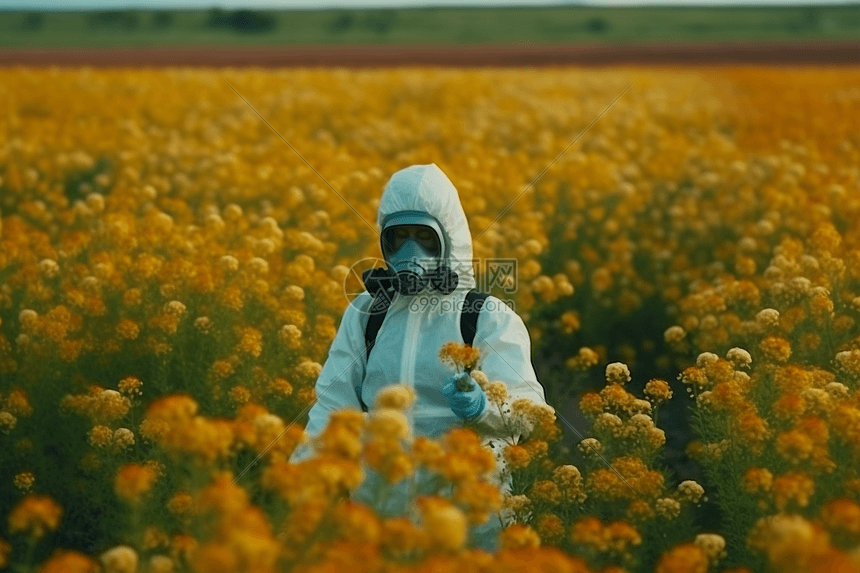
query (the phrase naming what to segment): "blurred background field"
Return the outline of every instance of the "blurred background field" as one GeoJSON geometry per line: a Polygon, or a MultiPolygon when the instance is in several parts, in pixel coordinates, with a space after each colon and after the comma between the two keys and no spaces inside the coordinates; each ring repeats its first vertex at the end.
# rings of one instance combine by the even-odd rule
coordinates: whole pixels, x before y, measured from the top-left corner
{"type": "Polygon", "coordinates": [[[809,5],[793,6],[656,6],[634,7],[561,6],[541,7],[441,7],[382,9],[268,10],[246,9],[155,10],[131,9],[80,11],[59,11],[7,10],[0,18],[0,48],[30,47],[183,46],[366,44],[443,44],[506,43],[603,42],[622,45],[643,42],[797,40],[850,40],[860,38],[860,11],[857,4],[809,5]]]}

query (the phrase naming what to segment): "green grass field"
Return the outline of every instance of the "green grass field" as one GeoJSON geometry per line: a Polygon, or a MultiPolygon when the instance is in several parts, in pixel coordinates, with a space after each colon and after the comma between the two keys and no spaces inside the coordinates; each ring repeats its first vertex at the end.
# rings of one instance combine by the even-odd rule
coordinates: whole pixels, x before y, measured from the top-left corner
{"type": "Polygon", "coordinates": [[[47,12],[7,11],[0,14],[0,47],[74,47],[204,45],[372,44],[435,44],[593,42],[622,43],[672,41],[835,40],[860,39],[860,4],[847,5],[776,7],[686,7],[602,8],[584,7],[508,8],[423,8],[392,10],[331,10],[257,11],[241,14],[231,10],[168,11],[126,10],[107,12],[47,12]]]}

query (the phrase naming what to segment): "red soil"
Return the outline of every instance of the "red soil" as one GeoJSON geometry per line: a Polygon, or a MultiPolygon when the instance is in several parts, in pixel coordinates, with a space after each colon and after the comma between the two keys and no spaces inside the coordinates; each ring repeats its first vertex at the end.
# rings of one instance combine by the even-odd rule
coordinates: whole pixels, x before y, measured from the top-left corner
{"type": "Polygon", "coordinates": [[[657,43],[620,45],[582,44],[546,44],[522,43],[511,45],[426,46],[332,46],[234,47],[181,47],[80,49],[76,48],[0,49],[0,66],[35,66],[151,67],[168,66],[240,67],[245,66],[278,67],[313,66],[370,67],[407,65],[420,66],[489,66],[494,67],[564,65],[729,65],[733,64],[776,65],[810,64],[815,65],[860,65],[860,41],[840,41],[836,42],[801,42],[657,43]]]}

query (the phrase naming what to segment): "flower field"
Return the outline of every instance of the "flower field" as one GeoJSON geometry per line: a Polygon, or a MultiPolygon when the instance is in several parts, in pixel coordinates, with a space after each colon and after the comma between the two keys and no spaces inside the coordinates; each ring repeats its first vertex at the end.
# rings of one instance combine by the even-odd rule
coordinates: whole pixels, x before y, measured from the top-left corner
{"type": "Polygon", "coordinates": [[[17,572],[194,573],[366,571],[508,571],[708,573],[860,571],[860,272],[860,71],[850,68],[702,68],[545,69],[199,70],[1,69],[0,83],[0,567],[17,572]],[[315,457],[291,465],[319,372],[349,299],[343,294],[352,264],[380,254],[374,222],[379,196],[390,175],[408,165],[436,163],[456,185],[469,220],[479,272],[493,259],[516,259],[516,280],[489,286],[513,300],[531,333],[537,373],[556,412],[507,397],[505,383],[472,372],[493,406],[508,416],[512,433],[494,455],[471,427],[457,427],[440,439],[411,435],[404,414],[414,398],[407,386],[390,386],[365,417],[360,410],[341,410],[315,442],[315,457]],[[436,490],[416,498],[408,515],[388,515],[349,496],[372,473],[393,486],[420,473],[436,476],[436,490]],[[472,531],[493,519],[503,525],[496,552],[475,548],[472,531]],[[667,462],[680,448],[701,470],[697,481],[667,462]],[[507,491],[489,478],[500,467],[511,480],[507,491]],[[596,117],[601,116],[554,164],[556,158],[596,117]]]}

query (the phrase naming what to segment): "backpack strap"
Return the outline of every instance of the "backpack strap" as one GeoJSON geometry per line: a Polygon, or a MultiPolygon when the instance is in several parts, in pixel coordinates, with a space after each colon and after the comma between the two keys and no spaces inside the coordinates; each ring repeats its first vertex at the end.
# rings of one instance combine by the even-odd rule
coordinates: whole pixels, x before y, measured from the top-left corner
{"type": "MultiPolygon", "coordinates": [[[[389,302],[385,296],[379,301],[375,299],[371,302],[370,308],[376,310],[369,314],[365,330],[366,363],[369,359],[370,354],[375,344],[377,335],[388,311],[389,302]]],[[[368,412],[368,407],[363,401],[361,396],[363,384],[363,379],[355,389],[358,400],[361,407],[364,412],[368,412]]]]}
{"type": "Polygon", "coordinates": [[[460,322],[460,328],[462,337],[465,343],[472,347],[477,329],[477,323],[478,317],[484,302],[488,294],[472,289],[466,295],[465,303],[461,313],[460,322]]]}
{"type": "Polygon", "coordinates": [[[388,307],[386,306],[382,311],[373,313],[369,315],[365,331],[366,355],[366,359],[369,359],[371,351],[375,344],[377,335],[379,331],[387,313],[388,307]]]}

